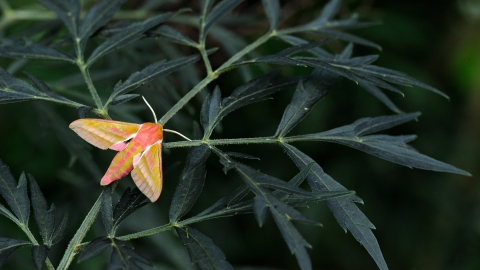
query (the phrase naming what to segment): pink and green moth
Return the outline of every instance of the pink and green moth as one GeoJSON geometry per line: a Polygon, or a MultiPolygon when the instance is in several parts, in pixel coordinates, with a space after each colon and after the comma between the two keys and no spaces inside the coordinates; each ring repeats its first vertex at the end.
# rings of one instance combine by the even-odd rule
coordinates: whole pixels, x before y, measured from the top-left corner
{"type": "Polygon", "coordinates": [[[158,199],[162,190],[162,159],[161,155],[163,136],[163,131],[175,133],[180,135],[188,140],[190,140],[176,131],[164,129],[162,125],[157,123],[157,119],[153,110],[145,99],[144,99],[150,109],[151,109],[155,119],[154,123],[149,122],[141,124],[130,123],[110,120],[88,118],[76,120],[68,126],[81,137],[89,143],[103,150],[108,149],[119,151],[113,159],[107,171],[100,181],[100,185],[108,185],[114,181],[118,180],[130,173],[136,185],[143,194],[153,202],[158,199]]]}

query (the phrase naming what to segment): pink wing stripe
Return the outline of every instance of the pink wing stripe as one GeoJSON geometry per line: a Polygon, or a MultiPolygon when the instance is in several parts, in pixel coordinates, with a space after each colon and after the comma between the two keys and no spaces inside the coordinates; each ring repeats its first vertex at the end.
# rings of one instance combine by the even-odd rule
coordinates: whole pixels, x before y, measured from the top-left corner
{"type": "Polygon", "coordinates": [[[131,175],[136,185],[142,193],[146,196],[154,203],[159,197],[162,189],[162,179],[161,156],[161,144],[162,143],[158,142],[147,148],[143,154],[138,159],[138,163],[134,163],[134,168],[132,171],[131,175]]]}
{"type": "Polygon", "coordinates": [[[125,149],[127,147],[128,143],[123,142],[125,141],[120,141],[122,142],[119,142],[109,147],[109,149],[117,151],[121,151],[125,149]]]}
{"type": "Polygon", "coordinates": [[[135,124],[109,120],[97,119],[80,119],[71,123],[69,127],[81,137],[91,144],[101,149],[107,149],[118,143],[123,142],[134,137],[140,128],[141,124],[135,124]]]}

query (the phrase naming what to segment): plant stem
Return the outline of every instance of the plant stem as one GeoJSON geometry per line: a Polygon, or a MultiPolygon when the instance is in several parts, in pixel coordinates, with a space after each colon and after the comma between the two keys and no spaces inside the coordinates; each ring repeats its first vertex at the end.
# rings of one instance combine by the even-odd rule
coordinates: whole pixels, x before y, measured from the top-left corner
{"type": "Polygon", "coordinates": [[[116,237],[116,239],[123,240],[125,241],[142,237],[148,236],[159,233],[165,231],[171,230],[174,227],[171,223],[154,228],[140,232],[126,235],[124,236],[116,237]]]}
{"type": "Polygon", "coordinates": [[[102,195],[104,191],[102,192],[89,212],[74,236],[71,240],[59,265],[56,270],[64,270],[68,268],[77,252],[76,249],[81,243],[86,234],[95,220],[100,210],[101,206],[101,201],[102,195]]]}

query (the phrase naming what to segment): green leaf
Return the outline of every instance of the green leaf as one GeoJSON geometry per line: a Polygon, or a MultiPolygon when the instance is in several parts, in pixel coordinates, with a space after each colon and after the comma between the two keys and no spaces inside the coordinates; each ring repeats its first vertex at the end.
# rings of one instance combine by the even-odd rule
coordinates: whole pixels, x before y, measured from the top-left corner
{"type": "Polygon", "coordinates": [[[66,212],[63,218],[59,224],[56,227],[52,236],[52,241],[51,239],[52,245],[53,245],[59,242],[63,237],[68,224],[68,212],[66,212]]]}
{"type": "Polygon", "coordinates": [[[28,176],[30,183],[31,202],[34,212],[34,216],[41,236],[45,245],[51,246],[51,243],[54,230],[55,222],[55,208],[53,204],[48,210],[47,202],[36,181],[33,176],[29,175],[28,176]]]}
{"type": "Polygon", "coordinates": [[[200,115],[200,122],[205,132],[206,138],[210,135],[206,132],[213,130],[213,126],[217,118],[221,108],[221,96],[220,87],[216,86],[211,97],[210,95],[206,97],[202,105],[200,115]]]}
{"type": "Polygon", "coordinates": [[[205,133],[210,135],[215,127],[226,115],[235,110],[250,104],[268,99],[268,96],[276,92],[287,88],[296,84],[302,78],[295,77],[273,81],[273,80],[279,71],[277,70],[258,77],[246,83],[234,90],[230,96],[223,99],[221,105],[221,109],[215,119],[209,119],[209,129],[205,133]]]}
{"type": "Polygon", "coordinates": [[[268,216],[268,206],[265,200],[262,196],[256,196],[254,199],[253,210],[258,223],[260,227],[262,227],[266,220],[268,216]]]}
{"type": "Polygon", "coordinates": [[[319,17],[310,23],[316,25],[320,24],[324,24],[332,19],[338,12],[340,8],[341,2],[341,0],[332,0],[325,4],[325,5],[319,17]]]}
{"type": "Polygon", "coordinates": [[[278,27],[278,23],[281,15],[280,4],[278,0],[262,0],[262,3],[264,7],[264,9],[266,13],[270,23],[270,30],[275,29],[278,27]]]}
{"type": "Polygon", "coordinates": [[[331,29],[319,29],[314,32],[327,37],[328,37],[342,40],[362,45],[374,48],[378,50],[382,50],[381,46],[375,43],[360,37],[347,33],[331,29]]]}
{"type": "Polygon", "coordinates": [[[75,59],[68,55],[50,47],[45,46],[32,40],[28,38],[24,37],[24,44],[12,40],[6,39],[2,40],[3,45],[0,45],[0,56],[5,57],[16,59],[36,59],[47,60],[66,61],[71,63],[75,63],[75,59]]]}
{"type": "MultiPolygon", "coordinates": [[[[283,41],[291,45],[295,46],[300,45],[309,44],[309,42],[303,39],[294,36],[286,35],[279,35],[277,37],[279,38],[283,41]]],[[[319,47],[312,47],[305,50],[308,52],[318,57],[331,58],[333,58],[332,54],[319,47]]]]}
{"type": "MultiPolygon", "coordinates": [[[[8,218],[14,222],[16,223],[20,223],[20,221],[6,208],[1,203],[0,205],[0,214],[1,214],[8,218]]],[[[0,176],[1,178],[1,174],[0,176]]]]}
{"type": "Polygon", "coordinates": [[[47,246],[45,245],[36,245],[32,247],[32,256],[36,266],[37,266],[37,269],[41,270],[43,267],[49,251],[47,246]]]}
{"type": "Polygon", "coordinates": [[[274,136],[279,138],[283,137],[295,127],[311,110],[328,92],[334,83],[338,82],[338,76],[322,70],[315,69],[309,77],[305,84],[300,80],[291,102],[286,108],[280,123],[274,136]]]}
{"type": "Polygon", "coordinates": [[[193,263],[197,264],[198,268],[202,270],[220,269],[223,270],[233,269],[232,265],[227,261],[223,252],[214,244],[212,240],[203,234],[196,230],[190,227],[175,227],[177,233],[184,245],[186,245],[191,259],[193,263]]]}
{"type": "Polygon", "coordinates": [[[41,100],[53,102],[71,106],[78,107],[83,105],[69,100],[59,95],[54,92],[45,84],[36,78],[31,75],[27,74],[32,81],[39,87],[40,91],[24,81],[13,77],[8,72],[1,68],[0,69],[0,104],[4,104],[24,101],[41,100]]]}
{"type": "MultiPolygon", "coordinates": [[[[327,205],[334,215],[338,223],[345,231],[349,230],[357,241],[363,245],[375,261],[380,269],[388,269],[377,241],[371,229],[375,229],[374,225],[367,218],[355,204],[356,202],[364,203],[357,195],[351,195],[349,196],[327,200],[327,205]]],[[[347,189],[337,182],[322,170],[322,168],[309,157],[291,145],[282,143],[282,146],[293,161],[300,170],[313,163],[312,171],[307,177],[307,181],[313,192],[334,191],[347,191],[347,189]]]]}
{"type": "Polygon", "coordinates": [[[132,191],[130,188],[127,188],[122,195],[122,196],[116,205],[113,214],[113,218],[114,222],[113,225],[115,230],[123,220],[133,213],[150,202],[144,200],[148,199],[142,194],[138,188],[134,188],[132,191]]]}
{"type": "Polygon", "coordinates": [[[81,120],[81,118],[86,118],[89,112],[90,113],[93,109],[93,107],[87,106],[82,106],[78,108],[77,107],[77,112],[78,116],[81,120]]]}
{"type": "Polygon", "coordinates": [[[87,41],[89,37],[108,22],[119,9],[123,3],[127,0],[104,0],[91,8],[87,13],[84,18],[80,27],[79,38],[81,39],[80,44],[82,51],[84,50],[87,41]]]}
{"type": "Polygon", "coordinates": [[[104,188],[102,195],[101,211],[102,221],[105,229],[108,235],[111,236],[114,234],[113,227],[113,212],[112,193],[112,189],[111,185],[109,185],[104,188]]]}
{"type": "Polygon", "coordinates": [[[171,203],[169,215],[170,223],[174,223],[176,222],[189,211],[196,201],[202,190],[205,181],[206,173],[205,165],[207,160],[210,155],[211,151],[208,145],[204,144],[192,148],[189,154],[184,170],[180,176],[180,180],[171,203]]]}
{"type": "Polygon", "coordinates": [[[30,212],[30,202],[28,197],[27,188],[27,180],[24,173],[22,173],[18,182],[18,185],[7,166],[0,159],[0,193],[22,225],[28,225],[28,223],[30,212]]]}
{"type": "Polygon", "coordinates": [[[33,245],[30,242],[21,240],[6,238],[4,238],[0,237],[0,268],[4,264],[7,259],[17,248],[25,246],[29,246],[33,245]]]}
{"type": "Polygon", "coordinates": [[[152,263],[134,251],[134,247],[131,243],[127,241],[123,241],[116,239],[112,239],[114,247],[111,255],[109,264],[107,268],[108,270],[119,269],[143,269],[138,265],[139,263],[153,267],[152,263]]]}
{"type": "Polygon", "coordinates": [[[162,60],[158,62],[152,64],[148,66],[142,70],[138,72],[131,74],[127,80],[123,82],[119,81],[115,86],[113,91],[109,99],[110,102],[114,101],[118,96],[123,95],[134,90],[144,84],[152,80],[165,76],[197,61],[200,59],[200,55],[192,55],[194,56],[189,56],[171,60],[170,61],[162,60]]]}
{"type": "Polygon", "coordinates": [[[300,140],[325,141],[333,142],[349,146],[367,153],[398,164],[412,168],[452,173],[470,176],[468,172],[421,154],[414,150],[406,144],[415,138],[415,136],[399,136],[377,135],[364,136],[364,135],[390,128],[395,126],[417,118],[421,114],[417,113],[404,114],[389,116],[384,116],[372,118],[362,118],[349,125],[337,128],[324,132],[298,136],[294,137],[300,140]]]}
{"type": "MultiPolygon", "coordinates": [[[[200,25],[202,29],[201,33],[204,34],[199,39],[204,40],[211,26],[221,18],[231,11],[240,4],[244,0],[224,0],[217,4],[208,15],[205,20],[201,20],[201,24],[200,25]]],[[[205,4],[204,8],[202,8],[202,12],[206,12],[213,2],[207,1],[204,2],[205,4]]],[[[205,14],[207,13],[202,13],[205,14]]]]}
{"type": "Polygon", "coordinates": [[[101,236],[103,237],[98,237],[93,240],[87,244],[87,245],[83,251],[80,255],[78,262],[84,261],[89,259],[98,255],[109,247],[113,246],[112,245],[112,241],[109,237],[101,236]]]}
{"type": "Polygon", "coordinates": [[[66,26],[73,37],[77,37],[78,35],[79,18],[80,10],[80,0],[38,0],[42,5],[55,12],[58,16],[63,22],[66,26]]]}
{"type": "Polygon", "coordinates": [[[157,26],[162,23],[166,20],[178,13],[167,12],[167,13],[161,14],[141,22],[134,23],[129,25],[125,28],[108,39],[98,47],[94,51],[90,56],[85,66],[89,66],[92,64],[102,56],[122,46],[124,46],[137,40],[140,39],[145,32],[157,26]]]}
{"type": "Polygon", "coordinates": [[[110,103],[110,105],[119,105],[127,102],[141,95],[138,94],[124,94],[126,95],[121,95],[114,97],[110,103]]]}
{"type": "Polygon", "coordinates": [[[359,82],[359,86],[360,86],[364,89],[371,94],[381,102],[386,105],[389,109],[398,114],[403,114],[404,112],[397,107],[385,93],[380,89],[374,85],[370,83],[364,82],[360,81],[362,82],[359,82]]]}
{"type": "MultiPolygon", "coordinates": [[[[220,199],[211,206],[200,213],[196,217],[210,215],[221,211],[227,209],[236,208],[233,206],[237,204],[251,191],[247,185],[243,185],[238,188],[231,194],[227,196],[220,199]]],[[[233,213],[227,214],[226,216],[230,216],[236,214],[242,214],[247,212],[251,212],[251,206],[244,212],[240,212],[236,211],[233,213]]],[[[251,201],[249,204],[252,205],[251,201]]]]}
{"type": "Polygon", "coordinates": [[[162,25],[153,31],[151,31],[152,34],[156,34],[163,39],[172,42],[176,43],[193,47],[196,47],[198,44],[187,36],[183,34],[176,29],[170,26],[166,25],[162,25]]]}

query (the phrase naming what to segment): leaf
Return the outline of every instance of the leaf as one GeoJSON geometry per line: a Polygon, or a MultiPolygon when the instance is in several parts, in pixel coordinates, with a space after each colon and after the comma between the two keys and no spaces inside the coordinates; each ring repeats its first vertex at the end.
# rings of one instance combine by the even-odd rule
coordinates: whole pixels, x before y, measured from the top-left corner
{"type": "MultiPolygon", "coordinates": [[[[1,203],[0,205],[0,214],[1,214],[8,218],[14,222],[16,223],[20,223],[20,221],[6,208],[1,203]]],[[[1,178],[1,174],[0,176],[1,178]]]]}
{"type": "Polygon", "coordinates": [[[360,81],[359,84],[360,86],[379,100],[389,108],[389,109],[398,114],[400,114],[405,113],[397,107],[388,97],[388,96],[383,93],[383,91],[374,85],[364,82],[360,81]]]}
{"type": "Polygon", "coordinates": [[[275,29],[277,28],[281,13],[280,8],[280,4],[278,0],[261,0],[270,23],[270,30],[275,29]]]}
{"type": "Polygon", "coordinates": [[[87,244],[87,245],[81,254],[78,260],[78,262],[80,262],[89,259],[98,255],[106,249],[112,246],[112,241],[109,237],[101,236],[103,237],[98,237],[93,240],[87,244]]]}
{"type": "Polygon", "coordinates": [[[114,235],[113,225],[114,217],[113,219],[112,193],[112,189],[111,185],[109,185],[104,188],[102,194],[101,211],[102,221],[105,229],[108,235],[110,236],[114,235]]]}
{"type": "Polygon", "coordinates": [[[296,84],[300,79],[299,77],[295,77],[273,81],[274,77],[278,74],[278,71],[274,71],[256,78],[246,83],[234,90],[230,96],[223,99],[221,105],[221,109],[216,118],[214,119],[209,119],[209,129],[204,133],[210,134],[218,123],[228,114],[233,111],[249,104],[261,101],[266,100],[268,96],[276,92],[287,88],[296,84]]]}
{"type": "Polygon", "coordinates": [[[22,80],[15,78],[8,73],[4,69],[0,68],[0,104],[4,104],[24,101],[39,100],[43,100],[62,104],[77,107],[79,107],[83,105],[69,100],[59,95],[54,92],[47,86],[36,78],[31,75],[28,75],[33,82],[37,84],[41,91],[38,90],[29,84],[22,80]]]}
{"type": "MultiPolygon", "coordinates": [[[[229,0],[225,1],[225,0],[217,4],[208,15],[204,21],[202,19],[200,25],[202,29],[201,28],[201,33],[200,40],[204,40],[211,26],[221,18],[231,11],[240,4],[243,0],[229,0]]],[[[210,6],[214,3],[209,3],[210,1],[205,2],[210,6]]],[[[202,12],[206,12],[208,10],[204,9],[203,8],[202,12]]]]}
{"type": "Polygon", "coordinates": [[[196,47],[198,44],[187,36],[183,34],[176,29],[170,26],[166,25],[161,25],[155,30],[150,33],[157,34],[162,38],[171,42],[172,42],[193,47],[196,47]]]}
{"type": "Polygon", "coordinates": [[[32,247],[32,256],[36,266],[38,267],[36,268],[40,270],[42,269],[44,264],[47,257],[48,251],[48,247],[45,245],[36,245],[32,247]]]}
{"type": "Polygon", "coordinates": [[[419,153],[408,146],[407,143],[415,138],[415,136],[398,136],[378,135],[362,136],[364,135],[390,128],[395,126],[417,118],[421,114],[417,113],[404,114],[389,116],[384,116],[372,118],[362,118],[349,125],[337,128],[320,133],[297,136],[295,137],[300,140],[326,141],[333,142],[349,146],[367,153],[398,164],[409,167],[442,172],[447,172],[469,176],[471,175],[467,172],[419,153]]]}
{"type": "Polygon", "coordinates": [[[114,101],[118,96],[123,95],[134,90],[144,84],[152,80],[165,76],[197,61],[200,59],[200,55],[195,55],[174,59],[169,61],[163,60],[152,64],[148,66],[142,70],[138,72],[131,74],[127,80],[123,82],[119,81],[115,86],[113,91],[109,99],[110,102],[114,101]]]}
{"type": "Polygon", "coordinates": [[[134,251],[133,245],[129,242],[116,239],[112,239],[114,247],[112,251],[111,258],[107,269],[143,269],[137,264],[139,263],[153,267],[153,264],[149,261],[134,251]]]}
{"type": "MultiPolygon", "coordinates": [[[[295,46],[299,45],[308,44],[309,42],[303,39],[294,36],[286,35],[278,35],[277,37],[289,44],[295,46]]],[[[330,53],[319,47],[311,47],[313,48],[308,48],[306,51],[318,57],[330,58],[334,58],[333,57],[330,53]]]]}
{"type": "Polygon", "coordinates": [[[254,199],[253,210],[258,223],[260,227],[262,227],[266,220],[268,216],[268,206],[264,198],[260,196],[256,196],[254,199]]]}
{"type": "Polygon", "coordinates": [[[80,46],[83,52],[87,41],[89,37],[108,22],[119,9],[123,3],[127,0],[104,0],[94,6],[88,11],[83,20],[79,30],[80,46]]]}
{"type": "MultiPolygon", "coordinates": [[[[375,261],[380,269],[388,269],[377,241],[371,229],[375,229],[374,226],[355,204],[357,202],[364,202],[356,195],[349,196],[327,200],[327,205],[334,215],[338,223],[345,231],[349,230],[357,241],[363,245],[375,261]]],[[[306,178],[313,192],[332,191],[346,191],[347,189],[337,182],[322,170],[322,168],[309,157],[294,147],[288,144],[282,143],[282,146],[287,153],[299,169],[302,169],[310,164],[314,163],[310,173],[306,178]]]]}
{"type": "Polygon", "coordinates": [[[77,37],[78,35],[78,31],[80,7],[80,0],[38,0],[42,5],[55,12],[67,27],[72,36],[77,37]]]}
{"type": "Polygon", "coordinates": [[[32,175],[27,175],[30,182],[31,203],[34,211],[34,216],[41,236],[45,245],[51,246],[52,236],[54,231],[55,215],[55,208],[53,204],[48,210],[47,202],[39,187],[37,183],[32,175]]]}
{"type": "Polygon", "coordinates": [[[112,105],[119,105],[127,102],[141,95],[137,94],[126,94],[124,95],[120,95],[113,98],[111,103],[109,104],[112,105]]]}
{"type": "Polygon", "coordinates": [[[338,12],[340,8],[341,0],[330,0],[324,7],[320,16],[313,21],[310,23],[314,25],[324,24],[332,19],[338,12]]]}
{"type": "Polygon", "coordinates": [[[30,203],[27,192],[27,180],[24,173],[22,173],[18,182],[18,185],[7,166],[0,159],[0,193],[3,197],[21,224],[26,225],[27,227],[30,213],[30,203]]]}
{"type": "MultiPolygon", "coordinates": [[[[206,132],[213,130],[214,129],[210,127],[215,124],[214,123],[220,111],[221,107],[221,94],[220,89],[217,85],[214,90],[212,95],[206,97],[204,103],[202,104],[200,116],[200,122],[203,128],[206,132]]],[[[210,136],[205,133],[207,138],[210,136]]]]}
{"type": "Polygon", "coordinates": [[[108,39],[98,47],[94,51],[90,56],[86,64],[87,67],[94,63],[99,58],[115,49],[133,42],[141,38],[144,33],[149,30],[157,26],[162,23],[166,20],[178,13],[167,12],[148,19],[144,21],[130,24],[125,28],[108,39]]]}
{"type": "Polygon", "coordinates": [[[375,43],[360,37],[347,33],[331,29],[320,29],[315,31],[315,33],[332,38],[334,38],[354,43],[374,48],[378,50],[382,50],[381,46],[375,43]]]}
{"type": "Polygon", "coordinates": [[[122,196],[116,205],[113,214],[113,218],[114,222],[113,225],[115,230],[123,220],[133,213],[137,210],[149,203],[144,200],[148,199],[143,195],[137,187],[132,190],[129,188],[127,188],[122,195],[122,196]]]}
{"type": "Polygon", "coordinates": [[[53,245],[59,242],[63,237],[68,224],[68,212],[66,212],[63,218],[59,224],[56,227],[52,236],[52,241],[51,239],[52,245],[53,245]]]}
{"type": "Polygon", "coordinates": [[[202,270],[219,269],[224,270],[233,269],[232,265],[226,261],[224,253],[214,244],[212,240],[203,234],[196,230],[190,227],[175,227],[177,233],[184,245],[186,245],[191,259],[193,263],[197,264],[198,268],[202,270]]]}
{"type": "Polygon", "coordinates": [[[201,192],[205,181],[206,173],[205,165],[207,160],[210,155],[211,151],[208,145],[204,144],[192,148],[189,155],[184,169],[180,177],[179,185],[178,185],[173,197],[169,214],[170,223],[175,223],[191,209],[201,192]]]}
{"type": "Polygon", "coordinates": [[[24,44],[12,40],[6,39],[2,40],[3,45],[0,45],[0,56],[5,57],[16,59],[38,59],[45,60],[66,61],[71,63],[75,63],[75,59],[68,55],[50,47],[45,46],[32,40],[28,38],[24,37],[24,44]]]}
{"type": "Polygon", "coordinates": [[[309,77],[305,84],[300,80],[291,102],[286,108],[280,123],[274,136],[279,138],[283,137],[295,127],[310,111],[328,92],[334,83],[338,81],[338,76],[328,72],[317,69],[315,69],[309,77]]]}
{"type": "Polygon", "coordinates": [[[4,264],[8,257],[18,248],[24,246],[29,246],[33,245],[30,242],[21,240],[6,238],[4,238],[0,237],[0,268],[4,264]]]}

